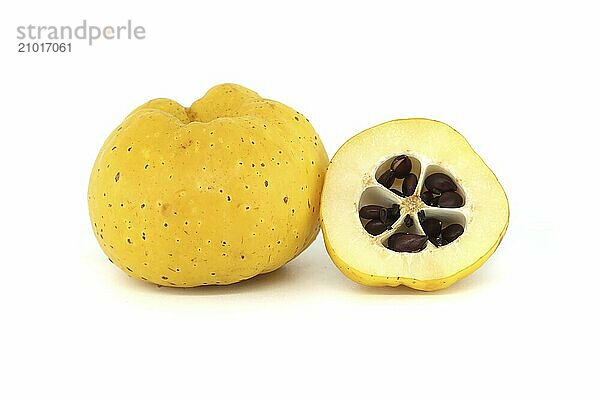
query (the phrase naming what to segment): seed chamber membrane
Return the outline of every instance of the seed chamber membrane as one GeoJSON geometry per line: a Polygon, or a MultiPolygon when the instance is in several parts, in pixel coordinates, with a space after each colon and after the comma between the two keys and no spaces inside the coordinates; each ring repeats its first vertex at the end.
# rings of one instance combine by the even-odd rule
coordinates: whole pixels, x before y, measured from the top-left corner
{"type": "Polygon", "coordinates": [[[376,185],[368,187],[363,191],[359,203],[359,218],[367,233],[378,239],[379,243],[392,251],[403,252],[418,252],[428,248],[435,248],[451,244],[466,230],[466,218],[463,212],[467,194],[456,182],[455,177],[438,165],[424,165],[415,156],[399,155],[390,158],[381,164],[375,172],[376,185]],[[377,208],[386,208],[384,212],[378,212],[377,208]]]}

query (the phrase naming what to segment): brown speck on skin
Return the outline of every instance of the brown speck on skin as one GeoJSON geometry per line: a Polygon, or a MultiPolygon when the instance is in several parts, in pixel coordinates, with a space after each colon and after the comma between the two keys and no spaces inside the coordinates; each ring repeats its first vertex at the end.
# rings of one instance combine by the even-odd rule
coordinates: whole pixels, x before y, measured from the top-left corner
{"type": "Polygon", "coordinates": [[[115,182],[118,182],[120,178],[120,172],[117,172],[115,176],[115,182]]]}
{"type": "Polygon", "coordinates": [[[160,277],[164,280],[168,280],[168,278],[169,277],[165,276],[160,277]]]}
{"type": "Polygon", "coordinates": [[[299,118],[296,116],[294,116],[294,119],[297,121],[299,121],[299,118]]]}
{"type": "Polygon", "coordinates": [[[145,169],[147,169],[149,166],[147,163],[144,168],[145,169]]]}
{"type": "Polygon", "coordinates": [[[128,244],[132,244],[132,242],[130,238],[127,238],[127,240],[128,244]]]}
{"type": "Polygon", "coordinates": [[[268,182],[266,179],[264,183],[266,188],[267,186],[268,188],[268,182]]]}
{"type": "Polygon", "coordinates": [[[129,153],[132,149],[132,147],[129,147],[127,150],[129,153]]]}
{"type": "Polygon", "coordinates": [[[145,204],[141,204],[140,207],[141,208],[143,209],[145,206],[145,204]]]}
{"type": "Polygon", "coordinates": [[[287,204],[288,202],[288,197],[287,196],[283,198],[284,203],[287,204]]]}

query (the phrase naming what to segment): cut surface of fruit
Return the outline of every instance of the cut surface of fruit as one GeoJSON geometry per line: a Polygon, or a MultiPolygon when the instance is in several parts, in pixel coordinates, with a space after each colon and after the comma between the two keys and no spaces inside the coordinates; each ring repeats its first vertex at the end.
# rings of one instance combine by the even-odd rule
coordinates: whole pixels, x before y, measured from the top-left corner
{"type": "Polygon", "coordinates": [[[509,218],[509,207],[505,192],[493,173],[460,134],[444,123],[426,119],[406,119],[388,122],[363,131],[346,142],[333,157],[327,172],[321,200],[321,224],[327,250],[337,267],[347,276],[360,283],[372,286],[393,286],[404,285],[423,290],[437,290],[448,286],[480,267],[496,249],[507,229],[509,218]]]}

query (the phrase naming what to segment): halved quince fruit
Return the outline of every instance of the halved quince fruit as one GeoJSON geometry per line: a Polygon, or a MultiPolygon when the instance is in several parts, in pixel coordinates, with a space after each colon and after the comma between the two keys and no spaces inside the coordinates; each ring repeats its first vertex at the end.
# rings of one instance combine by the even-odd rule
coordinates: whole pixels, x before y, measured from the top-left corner
{"type": "Polygon", "coordinates": [[[406,119],[388,122],[363,131],[346,142],[333,157],[326,176],[321,201],[321,222],[326,248],[335,264],[346,276],[359,283],[371,286],[396,286],[403,285],[422,290],[431,291],[446,287],[476,270],[488,259],[498,246],[508,228],[509,208],[506,194],[494,174],[471,147],[462,135],[444,123],[425,119],[406,119]]]}

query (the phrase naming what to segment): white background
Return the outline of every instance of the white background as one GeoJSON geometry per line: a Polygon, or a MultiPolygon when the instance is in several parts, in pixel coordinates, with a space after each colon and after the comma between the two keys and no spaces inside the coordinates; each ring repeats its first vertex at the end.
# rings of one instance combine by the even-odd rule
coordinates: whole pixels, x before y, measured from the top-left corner
{"type": "Polygon", "coordinates": [[[589,2],[373,2],[223,2],[144,2],[137,5],[105,0],[87,6],[80,2],[16,2],[1,14],[1,188],[0,397],[7,399],[34,398],[377,398],[598,398],[600,268],[596,262],[598,178],[594,177],[599,105],[598,14],[589,2]],[[154,97],[172,97],[187,106],[214,84],[234,81],[292,106],[311,119],[330,156],[352,135],[379,122],[402,117],[426,117],[444,121],[463,133],[497,175],[507,191],[511,207],[511,224],[502,245],[482,269],[446,290],[428,294],[404,288],[364,288],[344,278],[327,257],[321,236],[305,253],[275,273],[228,287],[169,289],[133,281],[108,262],[93,237],[87,216],[86,193],[88,174],[103,140],[132,108],[154,97]],[[144,41],[74,42],[72,54],[17,54],[16,25],[79,25],[84,18],[95,25],[118,25],[130,20],[147,28],[144,41]]]}

